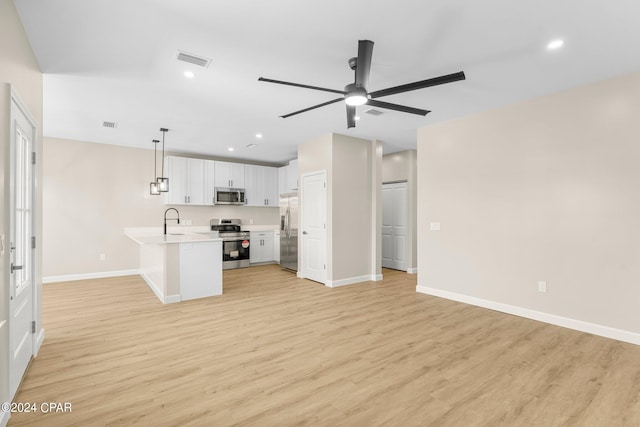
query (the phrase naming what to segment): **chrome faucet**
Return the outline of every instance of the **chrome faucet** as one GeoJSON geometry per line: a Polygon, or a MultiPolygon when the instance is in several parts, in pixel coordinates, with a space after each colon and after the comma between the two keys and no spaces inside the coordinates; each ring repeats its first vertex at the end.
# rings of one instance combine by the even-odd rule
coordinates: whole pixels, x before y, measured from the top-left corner
{"type": "Polygon", "coordinates": [[[168,208],[164,213],[164,235],[168,234],[167,233],[167,220],[176,220],[178,225],[180,222],[179,213],[177,209],[173,208],[168,208]],[[177,218],[167,218],[167,212],[171,210],[173,210],[176,212],[177,216],[177,218]]]}

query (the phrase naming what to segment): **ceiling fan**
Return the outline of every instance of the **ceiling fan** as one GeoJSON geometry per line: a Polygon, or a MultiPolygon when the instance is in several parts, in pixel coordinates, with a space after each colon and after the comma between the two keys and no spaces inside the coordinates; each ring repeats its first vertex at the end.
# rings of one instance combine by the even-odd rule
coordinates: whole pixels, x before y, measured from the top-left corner
{"type": "Polygon", "coordinates": [[[368,86],[374,41],[366,40],[358,40],[358,56],[348,60],[350,68],[355,71],[355,82],[347,85],[343,90],[338,90],[277,80],[261,77],[257,80],[261,81],[311,89],[340,94],[341,97],[281,116],[279,117],[286,118],[344,100],[346,105],[348,128],[355,127],[356,106],[365,105],[425,116],[430,111],[376,100],[376,98],[382,97],[453,82],[466,79],[463,71],[420,81],[371,92],[368,91],[368,86]]]}

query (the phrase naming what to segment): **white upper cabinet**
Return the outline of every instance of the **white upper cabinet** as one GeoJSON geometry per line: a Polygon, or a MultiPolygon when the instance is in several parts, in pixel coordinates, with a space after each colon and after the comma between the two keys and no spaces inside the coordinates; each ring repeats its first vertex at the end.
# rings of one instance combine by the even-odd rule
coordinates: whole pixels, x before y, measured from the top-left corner
{"type": "Polygon", "coordinates": [[[215,187],[232,188],[245,188],[245,165],[240,163],[227,162],[219,161],[215,161],[215,187]]]}
{"type": "Polygon", "coordinates": [[[169,179],[169,190],[166,197],[166,204],[204,204],[204,160],[172,156],[166,156],[167,175],[169,179]]]}
{"type": "Polygon", "coordinates": [[[287,171],[287,189],[289,192],[298,190],[298,163],[297,159],[290,161],[287,171]]]}
{"type": "Polygon", "coordinates": [[[279,169],[279,194],[294,192],[298,191],[298,172],[297,159],[295,159],[290,161],[289,165],[284,166],[279,169]]]}
{"type": "Polygon", "coordinates": [[[277,207],[279,202],[278,185],[278,169],[273,167],[260,166],[254,165],[245,165],[245,172],[246,196],[247,206],[266,206],[277,207]]]}
{"type": "Polygon", "coordinates": [[[204,182],[205,194],[204,205],[213,205],[215,202],[215,166],[217,162],[210,160],[204,160],[204,182]]]}
{"type": "Polygon", "coordinates": [[[274,167],[265,167],[265,198],[268,206],[277,207],[279,206],[279,193],[278,189],[279,183],[278,169],[274,167]]]}
{"type": "Polygon", "coordinates": [[[287,184],[286,179],[287,166],[283,166],[278,168],[278,188],[279,194],[287,193],[286,184],[287,184]]]}
{"type": "Polygon", "coordinates": [[[165,170],[169,179],[169,191],[165,197],[165,204],[188,205],[215,205],[215,191],[216,187],[225,188],[244,188],[247,206],[259,206],[278,207],[279,201],[279,168],[238,163],[173,156],[165,156],[165,170]]]}

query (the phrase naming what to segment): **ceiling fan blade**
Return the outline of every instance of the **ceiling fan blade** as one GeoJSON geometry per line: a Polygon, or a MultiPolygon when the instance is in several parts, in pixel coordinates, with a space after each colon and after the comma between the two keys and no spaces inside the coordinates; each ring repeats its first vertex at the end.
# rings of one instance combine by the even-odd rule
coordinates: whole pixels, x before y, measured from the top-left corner
{"type": "Polygon", "coordinates": [[[343,99],[345,98],[341,97],[310,107],[284,115],[280,116],[282,118],[287,118],[291,116],[295,115],[308,111],[338,102],[345,100],[343,99]]]}
{"type": "Polygon", "coordinates": [[[369,99],[366,104],[371,106],[388,109],[424,116],[430,112],[430,110],[426,110],[405,106],[400,105],[386,102],[369,99]]]}
{"type": "Polygon", "coordinates": [[[348,129],[349,128],[355,128],[355,124],[356,106],[353,106],[346,104],[347,120],[348,129]]]}
{"type": "Polygon", "coordinates": [[[453,82],[463,80],[466,78],[463,71],[455,73],[441,76],[416,82],[371,92],[369,94],[372,98],[376,98],[405,92],[453,82]]]}
{"type": "Polygon", "coordinates": [[[358,45],[358,54],[355,73],[355,85],[362,87],[366,90],[369,80],[374,42],[367,40],[359,40],[358,45]]]}
{"type": "Polygon", "coordinates": [[[330,89],[321,87],[314,86],[295,83],[276,80],[261,77],[257,80],[266,82],[279,84],[310,89],[317,90],[334,93],[342,94],[346,94],[346,92],[339,90],[330,89]]]}

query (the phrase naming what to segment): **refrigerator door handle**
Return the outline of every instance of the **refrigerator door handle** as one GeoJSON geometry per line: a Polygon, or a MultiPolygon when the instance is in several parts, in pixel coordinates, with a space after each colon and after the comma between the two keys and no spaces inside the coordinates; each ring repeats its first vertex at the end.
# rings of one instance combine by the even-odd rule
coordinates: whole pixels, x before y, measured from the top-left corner
{"type": "Polygon", "coordinates": [[[288,239],[291,238],[291,233],[290,214],[290,209],[288,206],[286,213],[286,226],[287,232],[286,230],[286,235],[288,239]]]}

